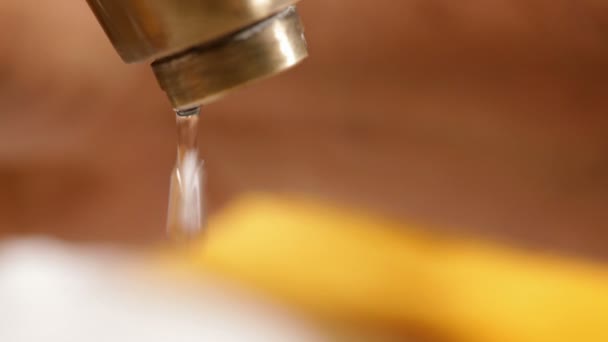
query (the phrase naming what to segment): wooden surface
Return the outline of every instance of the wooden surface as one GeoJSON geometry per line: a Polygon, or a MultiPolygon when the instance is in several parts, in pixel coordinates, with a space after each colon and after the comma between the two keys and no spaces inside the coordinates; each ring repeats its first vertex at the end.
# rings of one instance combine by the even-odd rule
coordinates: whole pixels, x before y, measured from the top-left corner
{"type": "MultiPolygon", "coordinates": [[[[608,6],[601,1],[559,0],[473,0],[457,4],[450,1],[400,1],[380,0],[372,2],[334,1],[329,2],[305,1],[300,8],[307,27],[311,58],[297,69],[246,89],[204,110],[201,145],[209,170],[209,193],[213,211],[243,191],[265,191],[307,194],[382,213],[427,226],[462,234],[489,236],[519,245],[608,258],[608,44],[608,6]]],[[[5,0],[0,5],[0,233],[5,234],[44,233],[75,239],[145,242],[162,238],[169,178],[176,148],[172,113],[146,66],[124,66],[115,54],[83,2],[39,3],[5,0]]]]}

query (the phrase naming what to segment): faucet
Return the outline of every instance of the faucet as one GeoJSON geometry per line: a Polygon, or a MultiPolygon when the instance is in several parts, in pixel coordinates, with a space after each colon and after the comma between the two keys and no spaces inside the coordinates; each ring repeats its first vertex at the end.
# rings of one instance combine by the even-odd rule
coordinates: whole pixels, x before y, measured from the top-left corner
{"type": "Polygon", "coordinates": [[[308,56],[304,30],[295,3],[299,0],[86,0],[118,53],[126,63],[150,62],[158,83],[166,93],[175,111],[186,111],[219,99],[234,89],[256,80],[269,77],[294,66],[308,56]]]}

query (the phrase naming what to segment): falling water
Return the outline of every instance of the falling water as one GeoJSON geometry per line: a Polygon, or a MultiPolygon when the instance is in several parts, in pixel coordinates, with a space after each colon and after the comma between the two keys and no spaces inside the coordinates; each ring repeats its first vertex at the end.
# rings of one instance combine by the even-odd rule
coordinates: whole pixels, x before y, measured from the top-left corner
{"type": "Polygon", "coordinates": [[[172,173],[171,180],[167,226],[169,235],[178,240],[186,240],[194,238],[202,232],[205,224],[205,209],[204,186],[205,178],[204,163],[199,159],[198,146],[198,125],[200,108],[196,107],[188,110],[177,112],[177,159],[175,167],[172,173]]]}

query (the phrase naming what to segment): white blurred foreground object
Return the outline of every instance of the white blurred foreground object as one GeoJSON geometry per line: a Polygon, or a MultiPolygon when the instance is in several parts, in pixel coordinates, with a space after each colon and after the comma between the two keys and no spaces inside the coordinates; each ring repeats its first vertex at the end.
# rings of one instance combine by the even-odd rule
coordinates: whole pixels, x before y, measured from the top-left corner
{"type": "Polygon", "coordinates": [[[110,249],[86,250],[44,240],[27,240],[0,243],[0,341],[15,342],[111,342],[120,341],[139,342],[174,341],[179,342],[202,341],[225,342],[259,341],[268,342],[307,342],[322,341],[300,322],[290,317],[283,311],[258,302],[217,282],[206,280],[204,286],[198,283],[180,283],[153,276],[151,272],[141,272],[147,267],[133,256],[110,249]]]}

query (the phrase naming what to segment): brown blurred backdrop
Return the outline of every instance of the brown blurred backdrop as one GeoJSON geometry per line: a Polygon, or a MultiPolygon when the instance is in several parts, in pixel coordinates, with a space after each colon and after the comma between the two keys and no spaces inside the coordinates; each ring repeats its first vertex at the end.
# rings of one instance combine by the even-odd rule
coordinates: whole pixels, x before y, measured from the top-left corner
{"type": "MultiPolygon", "coordinates": [[[[303,65],[285,74],[247,88],[204,110],[200,141],[209,171],[209,197],[214,211],[241,192],[254,191],[306,194],[360,208],[451,233],[490,237],[519,245],[582,255],[608,257],[608,3],[594,0],[501,0],[305,1],[301,5],[312,56],[303,65]]],[[[4,0],[0,4],[0,235],[44,233],[78,240],[148,242],[163,238],[169,175],[174,160],[175,138],[172,112],[146,66],[123,66],[83,1],[31,2],[4,0]]]]}

